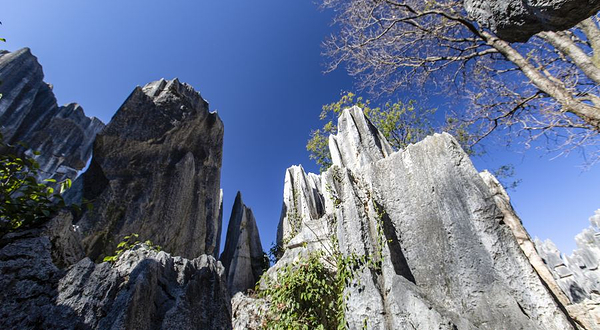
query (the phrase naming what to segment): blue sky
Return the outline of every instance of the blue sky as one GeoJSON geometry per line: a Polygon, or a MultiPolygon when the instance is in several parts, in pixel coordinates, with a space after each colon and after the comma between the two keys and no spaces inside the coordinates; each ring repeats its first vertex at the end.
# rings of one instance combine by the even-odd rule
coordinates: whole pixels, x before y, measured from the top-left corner
{"type": "MultiPolygon", "coordinates": [[[[209,103],[212,110],[217,110],[225,124],[224,153],[221,183],[225,194],[224,229],[237,191],[242,190],[244,202],[254,210],[265,251],[274,239],[281,208],[285,168],[300,163],[308,170],[317,172],[318,168],[308,157],[305,146],[310,130],[320,127],[318,116],[323,104],[336,101],[343,90],[352,90],[353,81],[343,70],[323,75],[325,59],[321,55],[321,42],[331,31],[331,12],[321,11],[313,1],[248,0],[214,1],[185,0],[167,2],[147,0],[109,1],[62,0],[58,1],[21,0],[2,3],[0,35],[8,40],[3,46],[10,51],[29,46],[43,65],[47,82],[53,84],[59,103],[79,102],[88,114],[107,122],[135,86],[162,78],[177,78],[194,86],[209,103]]],[[[516,191],[510,192],[513,204],[531,235],[551,239],[566,253],[575,248],[573,236],[588,225],[588,219],[600,205],[600,164],[585,173],[581,169],[582,159],[576,155],[554,159],[543,151],[527,150],[518,147],[508,150],[490,140],[487,155],[473,160],[478,170],[495,168],[502,164],[513,163],[521,183],[516,191]]]]}

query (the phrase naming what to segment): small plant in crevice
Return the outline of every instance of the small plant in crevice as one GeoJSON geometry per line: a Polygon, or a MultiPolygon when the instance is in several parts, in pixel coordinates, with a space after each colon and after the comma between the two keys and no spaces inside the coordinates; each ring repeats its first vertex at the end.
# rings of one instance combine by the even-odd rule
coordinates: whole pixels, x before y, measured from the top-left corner
{"type": "MultiPolygon", "coordinates": [[[[117,261],[122,254],[126,251],[131,249],[137,245],[142,243],[142,242],[138,240],[139,235],[133,232],[132,234],[125,236],[123,240],[118,244],[114,255],[104,257],[103,262],[109,262],[113,263],[117,261]]],[[[163,249],[158,245],[153,244],[149,239],[143,242],[144,246],[145,245],[152,250],[156,251],[160,251],[163,249]]]]}

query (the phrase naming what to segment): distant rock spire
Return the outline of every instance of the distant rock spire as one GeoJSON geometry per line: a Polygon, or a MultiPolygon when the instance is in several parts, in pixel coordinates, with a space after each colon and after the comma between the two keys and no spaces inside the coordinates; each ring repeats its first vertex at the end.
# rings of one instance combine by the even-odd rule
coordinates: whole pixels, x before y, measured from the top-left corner
{"type": "Polygon", "coordinates": [[[254,287],[256,283],[264,271],[268,266],[268,262],[265,258],[261,243],[257,225],[252,210],[243,203],[241,192],[238,192],[236,196],[228,226],[225,247],[220,259],[226,270],[229,291],[232,296],[241,291],[245,291],[254,287]]]}

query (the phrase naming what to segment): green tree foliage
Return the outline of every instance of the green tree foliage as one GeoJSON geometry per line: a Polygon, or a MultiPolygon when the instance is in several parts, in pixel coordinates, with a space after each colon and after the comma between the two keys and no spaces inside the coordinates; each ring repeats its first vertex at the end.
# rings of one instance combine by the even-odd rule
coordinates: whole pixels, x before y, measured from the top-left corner
{"type": "Polygon", "coordinates": [[[350,92],[342,93],[341,99],[336,102],[324,105],[319,118],[327,123],[320,129],[312,131],[306,147],[310,154],[310,158],[315,160],[323,172],[332,165],[328,144],[329,135],[337,133],[337,118],[343,110],[355,105],[361,108],[369,119],[381,132],[395,150],[403,148],[409,144],[417,142],[435,131],[431,121],[436,109],[418,109],[414,100],[406,103],[400,101],[394,102],[387,102],[380,106],[373,106],[371,101],[355,94],[350,92]]]}
{"type": "MultiPolygon", "coordinates": [[[[60,210],[67,206],[61,194],[71,186],[71,180],[67,179],[59,184],[60,192],[42,182],[38,182],[39,164],[32,158],[18,153],[16,147],[5,143],[0,133],[0,236],[17,229],[24,228],[31,228],[42,224],[50,219],[60,210]]],[[[46,182],[57,183],[52,179],[47,179],[46,182]]]]}

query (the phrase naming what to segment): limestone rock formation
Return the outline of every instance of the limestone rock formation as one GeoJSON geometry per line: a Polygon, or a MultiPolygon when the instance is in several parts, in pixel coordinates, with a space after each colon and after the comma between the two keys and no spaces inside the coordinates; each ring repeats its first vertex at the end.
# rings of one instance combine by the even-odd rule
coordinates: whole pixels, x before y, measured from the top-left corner
{"type": "Polygon", "coordinates": [[[338,120],[338,133],[335,135],[330,135],[329,143],[329,147],[333,164],[342,167],[346,167],[350,169],[355,169],[386,157],[391,154],[393,150],[389,143],[381,133],[365,116],[359,107],[355,106],[344,111],[340,116],[338,120]]]}
{"type": "Polygon", "coordinates": [[[259,330],[264,329],[263,325],[264,315],[267,313],[268,307],[263,299],[253,298],[246,295],[241,292],[239,292],[232,297],[231,305],[232,303],[232,326],[233,330],[259,330]]]}
{"type": "Polygon", "coordinates": [[[543,31],[559,31],[569,29],[585,19],[593,15],[600,10],[600,1],[596,0],[465,0],[464,5],[469,15],[481,24],[490,28],[499,37],[510,42],[524,42],[537,33],[543,31]]]}
{"type": "Polygon", "coordinates": [[[576,303],[589,298],[594,294],[600,295],[600,210],[597,210],[594,216],[590,218],[591,226],[576,236],[575,240],[578,248],[570,255],[565,255],[561,253],[551,240],[547,240],[543,242],[537,239],[536,244],[538,251],[558,281],[559,285],[568,296],[571,301],[576,303]]]}
{"type": "Polygon", "coordinates": [[[244,292],[249,289],[253,289],[258,280],[264,271],[269,266],[264,254],[256,222],[252,210],[243,203],[241,193],[238,192],[235,199],[228,226],[225,247],[220,259],[226,269],[228,289],[232,296],[239,292],[244,292]]]}
{"type": "MultiPolygon", "coordinates": [[[[330,169],[310,182],[321,182],[320,186],[296,185],[293,196],[318,196],[312,199],[323,201],[323,212],[320,218],[301,216],[299,230],[289,240],[282,258],[268,273],[309,250],[320,246],[327,254],[328,244],[335,244],[329,237],[336,237],[339,250],[345,255],[365,256],[378,266],[365,266],[355,271],[353,283],[347,290],[346,316],[350,329],[362,329],[365,323],[368,329],[576,329],[575,323],[561,303],[538,275],[516,239],[497,200],[456,140],[447,134],[437,134],[398,152],[393,153],[359,109],[346,109],[340,118],[339,133],[330,140],[330,149],[339,151],[339,156],[330,169]],[[314,244],[294,241],[308,239],[314,244]]],[[[300,171],[295,177],[311,177],[298,169],[288,171],[300,171]]],[[[286,194],[288,190],[289,172],[286,176],[286,194]]]]}
{"type": "Polygon", "coordinates": [[[301,165],[289,167],[285,174],[283,204],[280,220],[278,227],[276,244],[284,249],[291,239],[296,236],[301,229],[302,224],[314,219],[318,219],[322,217],[324,213],[324,203],[322,195],[319,193],[321,184],[319,175],[311,173],[306,174],[301,165]]]}
{"type": "Polygon", "coordinates": [[[86,258],[64,271],[57,268],[51,260],[51,246],[49,238],[30,231],[11,238],[9,243],[0,248],[0,282],[3,288],[0,293],[0,328],[5,329],[202,329],[231,329],[231,309],[225,281],[224,268],[211,256],[203,255],[193,260],[170,256],[164,252],[157,252],[140,245],[124,253],[114,265],[110,263],[94,264],[90,259],[86,258]]]}
{"type": "Polygon", "coordinates": [[[116,113],[109,124],[97,137],[90,167],[74,184],[73,194],[93,202],[93,209],[86,212],[76,222],[84,236],[83,243],[86,253],[93,260],[101,260],[102,256],[113,254],[116,246],[126,234],[137,233],[142,240],[150,240],[168,252],[191,259],[204,254],[218,256],[221,228],[221,207],[220,174],[222,156],[223,124],[217,114],[208,111],[208,103],[190,86],[176,80],[161,80],[136,88],[116,113]]]}
{"type": "Polygon", "coordinates": [[[566,255],[560,252],[553,242],[549,240],[542,242],[539,238],[535,241],[537,249],[562,290],[566,294],[573,305],[571,308],[583,316],[587,316],[587,322],[590,329],[600,329],[600,213],[598,209],[590,219],[591,225],[575,237],[577,248],[571,255],[566,255]]]}
{"type": "Polygon", "coordinates": [[[3,96],[0,100],[0,132],[8,143],[24,142],[29,146],[28,152],[40,163],[40,179],[52,178],[60,182],[67,178],[74,179],[78,171],[84,168],[91,154],[93,142],[97,133],[105,126],[99,119],[86,117],[81,107],[74,103],[59,107],[50,86],[43,81],[44,76],[41,66],[27,47],[12,53],[5,51],[0,51],[0,92],[3,96]],[[39,151],[41,155],[33,156],[32,151],[39,151]]]}

